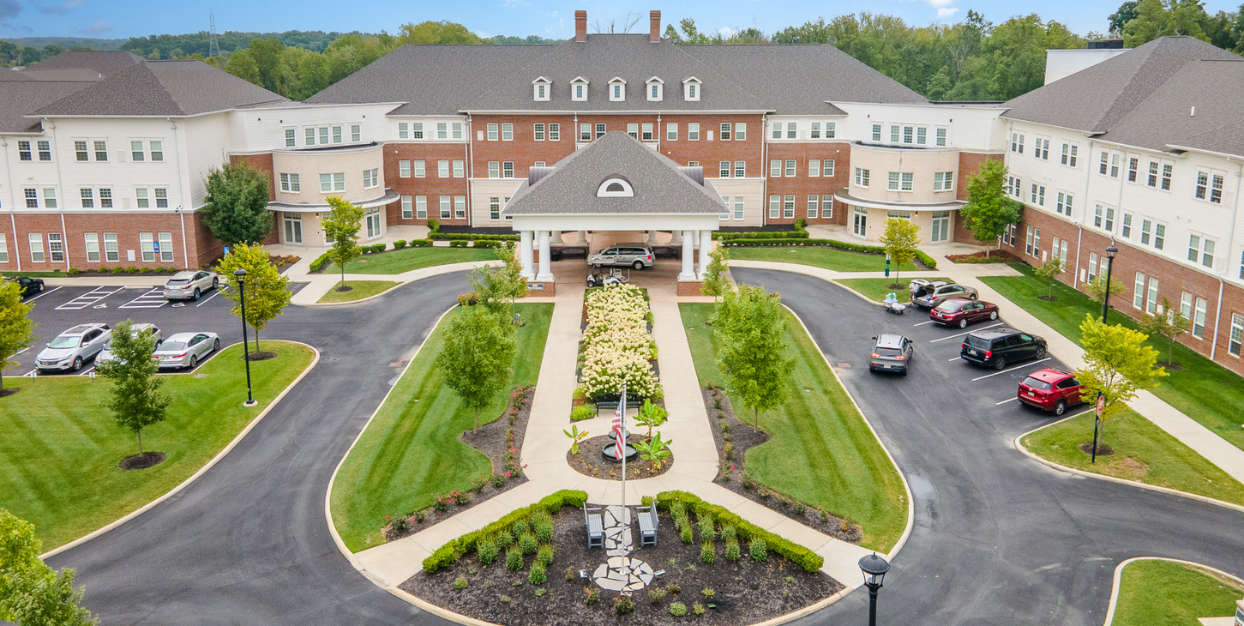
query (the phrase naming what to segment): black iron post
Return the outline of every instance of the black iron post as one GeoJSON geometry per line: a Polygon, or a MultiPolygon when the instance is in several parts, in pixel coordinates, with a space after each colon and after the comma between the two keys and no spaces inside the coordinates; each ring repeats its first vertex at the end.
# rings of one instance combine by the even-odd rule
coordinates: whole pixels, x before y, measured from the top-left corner
{"type": "Polygon", "coordinates": [[[869,621],[869,626],[876,626],[877,601],[878,593],[883,584],[883,580],[890,566],[885,559],[874,553],[859,559],[859,565],[864,577],[864,584],[868,588],[870,596],[869,621]]]}
{"type": "Polygon", "coordinates": [[[234,273],[238,283],[240,305],[243,330],[244,359],[246,375],[248,398],[244,405],[248,407],[255,406],[256,402],[253,400],[251,375],[249,365],[249,357],[248,338],[246,322],[244,281],[247,274],[246,269],[238,268],[234,273]]]}
{"type": "MultiPolygon", "coordinates": [[[[1102,312],[1101,318],[1103,325],[1106,324],[1109,305],[1113,264],[1113,260],[1119,250],[1112,244],[1106,250],[1108,262],[1102,312]]],[[[1094,410],[1095,412],[1095,420],[1093,444],[1091,459],[1091,463],[1095,463],[1098,445],[1100,418],[1100,412],[1095,404],[1094,410]]],[[[1099,405],[1102,399],[1102,395],[1099,390],[1097,400],[1099,405]]]]}

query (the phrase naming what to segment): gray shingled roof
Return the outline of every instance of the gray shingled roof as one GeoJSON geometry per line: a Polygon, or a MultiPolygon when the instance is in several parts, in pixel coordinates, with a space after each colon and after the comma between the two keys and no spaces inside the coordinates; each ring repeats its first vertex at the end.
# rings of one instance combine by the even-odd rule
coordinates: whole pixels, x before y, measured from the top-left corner
{"type": "Polygon", "coordinates": [[[18,71],[3,72],[7,74],[11,74],[24,77],[29,80],[52,81],[73,81],[94,82],[102,79],[106,76],[93,69],[85,68],[41,69],[36,69],[37,65],[18,71]]]}
{"type": "Polygon", "coordinates": [[[62,52],[49,58],[28,66],[28,70],[90,69],[102,75],[107,76],[137,64],[142,63],[145,59],[128,51],[71,51],[62,52]]]}
{"type": "Polygon", "coordinates": [[[35,115],[168,116],[182,116],[225,110],[263,102],[287,100],[278,95],[219,69],[196,60],[183,61],[145,61],[107,77],[103,80],[36,111],[35,115]]]}
{"type": "Polygon", "coordinates": [[[554,165],[552,170],[533,185],[524,181],[504,209],[506,215],[572,214],[604,214],[608,215],[670,213],[689,215],[702,214],[721,214],[727,210],[724,202],[708,181],[701,184],[679,169],[678,164],[621,131],[608,133],[554,165]],[[616,176],[624,177],[634,189],[634,197],[596,197],[601,182],[616,176]]]}
{"type": "Polygon", "coordinates": [[[39,121],[24,116],[94,84],[93,82],[54,81],[23,80],[25,81],[0,82],[3,86],[0,90],[0,132],[38,132],[42,126],[39,121]]]}
{"type": "Polygon", "coordinates": [[[1094,133],[1106,133],[1190,62],[1203,59],[1240,59],[1236,55],[1186,35],[1160,38],[1009,101],[1003,105],[1010,108],[1002,117],[1047,124],[1094,133]]]}

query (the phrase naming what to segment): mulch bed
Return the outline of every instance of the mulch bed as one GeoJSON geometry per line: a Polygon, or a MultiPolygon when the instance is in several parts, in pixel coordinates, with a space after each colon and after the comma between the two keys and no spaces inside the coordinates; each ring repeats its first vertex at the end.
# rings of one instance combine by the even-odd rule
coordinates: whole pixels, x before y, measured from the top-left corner
{"type": "Polygon", "coordinates": [[[534,394],[535,387],[524,387],[525,392],[519,397],[512,393],[506,408],[498,419],[473,431],[469,430],[459,435],[459,439],[487,456],[493,468],[493,476],[479,476],[471,484],[442,497],[444,511],[437,513],[437,505],[405,514],[405,528],[399,531],[392,521],[381,530],[386,541],[392,541],[418,532],[431,525],[442,521],[494,496],[527,482],[517,455],[521,449],[531,409],[531,399],[534,394]],[[512,449],[515,468],[507,470],[507,451],[512,449]],[[512,431],[512,444],[506,440],[512,431]],[[459,496],[465,501],[458,505],[459,496]]]}
{"type": "MultiPolygon", "coordinates": [[[[725,543],[717,541],[715,563],[707,565],[700,561],[700,543],[682,544],[669,514],[660,513],[657,545],[638,549],[630,556],[648,563],[655,571],[666,570],[646,590],[633,594],[634,613],[615,617],[612,607],[619,593],[600,590],[599,599],[592,607],[585,604],[585,588],[600,589],[593,581],[579,579],[578,570],[592,572],[607,559],[604,549],[587,550],[582,511],[566,507],[554,516],[556,552],[544,585],[533,585],[527,580],[534,557],[526,557],[523,570],[514,573],[504,567],[504,551],[498,562],[483,567],[474,553],[432,575],[421,572],[401,584],[400,588],[436,605],[473,618],[510,626],[577,626],[600,623],[638,625],[678,624],[693,619],[698,623],[724,625],[753,624],[806,607],[840,591],[844,586],[821,572],[809,573],[771,551],[765,563],[751,561],[743,542],[743,558],[733,563],[724,558],[725,543]],[[686,604],[686,617],[675,618],[668,612],[672,601],[686,604]],[[650,589],[667,589],[666,596],[654,605],[649,598],[650,589]],[[694,603],[717,605],[700,616],[693,615],[694,603]],[[455,590],[452,583],[461,575],[469,582],[465,590],[455,590]],[[704,588],[715,591],[710,600],[703,595],[704,588]]],[[[638,524],[632,530],[638,541],[638,524]]]]}
{"type": "Polygon", "coordinates": [[[703,388],[701,390],[708,413],[720,461],[719,472],[714,482],[734,492],[819,531],[840,540],[858,544],[862,537],[862,527],[856,523],[848,521],[803,503],[794,498],[774,491],[757,482],[746,473],[745,460],[747,451],[768,441],[772,437],[762,430],[754,432],[751,424],[741,421],[735,414],[728,396],[716,388],[703,388]],[[726,450],[725,443],[731,443],[732,449],[726,450]],[[727,424],[727,430],[723,432],[722,423],[727,424]],[[716,408],[718,404],[716,397],[720,397],[720,408],[716,408]]]}
{"type": "MultiPolygon", "coordinates": [[[[1113,449],[1109,446],[1098,442],[1096,456],[1108,456],[1114,453],[1113,449]]],[[[1093,446],[1092,442],[1085,442],[1078,445],[1078,449],[1085,454],[1092,455],[1093,451],[1093,446]]]]}
{"type": "Polygon", "coordinates": [[[956,263],[1000,263],[1023,262],[1023,260],[1007,250],[992,250],[990,251],[982,251],[970,254],[962,255],[947,255],[946,258],[956,263]]]}
{"type": "Polygon", "coordinates": [[[249,353],[249,357],[248,360],[252,362],[268,360],[276,357],[278,355],[274,352],[260,351],[258,352],[249,353]]]}
{"type": "Polygon", "coordinates": [[[122,470],[139,470],[149,468],[159,464],[166,460],[166,454],[159,452],[146,452],[130,456],[123,459],[117,464],[122,470]]]}
{"type": "MultiPolygon", "coordinates": [[[[602,454],[606,447],[610,448],[612,453],[613,440],[606,434],[586,439],[579,444],[579,455],[574,455],[567,451],[566,459],[571,468],[584,475],[605,480],[622,481],[621,463],[605,459],[602,454]]],[[[669,471],[675,458],[672,454],[662,462],[660,469],[653,471],[649,462],[638,457],[627,461],[627,478],[631,480],[659,476],[669,471]]],[[[633,446],[647,439],[643,436],[632,433],[626,440],[633,446]]]]}

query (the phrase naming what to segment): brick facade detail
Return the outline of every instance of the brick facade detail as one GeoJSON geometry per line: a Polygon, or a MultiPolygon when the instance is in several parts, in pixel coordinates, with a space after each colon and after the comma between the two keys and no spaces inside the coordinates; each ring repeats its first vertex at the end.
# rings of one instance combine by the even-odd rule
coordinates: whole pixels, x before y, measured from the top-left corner
{"type": "Polygon", "coordinates": [[[199,213],[170,211],[155,213],[101,213],[29,214],[15,213],[12,220],[0,220],[0,232],[5,233],[9,261],[0,263],[0,270],[32,272],[65,271],[69,269],[88,270],[118,267],[158,267],[195,268],[205,266],[221,254],[221,245],[202,224],[199,213]],[[162,249],[154,261],[143,261],[139,233],[149,233],[156,242],[164,232],[171,235],[172,260],[167,260],[167,250],[162,249]],[[39,234],[43,250],[43,262],[32,261],[29,236],[32,232],[39,234]],[[85,239],[87,233],[94,233],[98,242],[99,261],[88,261],[85,239]],[[64,259],[53,262],[49,234],[59,234],[62,238],[64,259]],[[118,261],[107,261],[104,234],[116,234],[118,261]],[[133,261],[128,257],[131,251],[134,255],[133,261]]]}
{"type": "MultiPolygon", "coordinates": [[[[980,165],[987,160],[1004,160],[1004,154],[960,152],[958,172],[956,183],[957,187],[956,199],[966,202],[968,195],[968,179],[979,171],[980,165]]],[[[980,243],[974,239],[973,234],[964,227],[964,221],[957,213],[954,215],[952,241],[974,244],[980,243]]]]}
{"type": "Polygon", "coordinates": [[[824,218],[824,208],[818,209],[818,217],[814,219],[807,218],[808,196],[814,194],[824,197],[849,186],[850,158],[850,145],[846,143],[774,143],[768,145],[768,160],[764,165],[763,175],[767,177],[767,194],[780,196],[795,195],[795,209],[793,218],[782,217],[774,218],[769,215],[769,198],[765,196],[762,210],[767,224],[792,224],[798,219],[806,219],[809,224],[846,224],[846,206],[835,203],[832,218],[824,218]],[[832,160],[834,164],[834,176],[809,177],[809,161],[813,159],[820,160],[823,174],[826,161],[832,160]],[[787,160],[796,160],[796,176],[785,177],[785,164],[787,160]],[[770,161],[781,161],[782,177],[771,177],[770,161]]]}
{"type": "MultiPolygon", "coordinates": [[[[386,143],[383,147],[384,179],[386,186],[402,195],[416,196],[421,195],[427,198],[428,218],[434,219],[443,224],[465,225],[469,223],[470,201],[468,178],[473,174],[467,159],[467,144],[395,143],[386,143]],[[452,196],[467,196],[467,217],[443,219],[440,213],[440,196],[450,196],[452,209],[452,196]],[[450,178],[439,177],[438,163],[443,160],[450,161],[450,178]],[[412,161],[411,176],[406,178],[400,176],[400,162],[404,160],[412,161]],[[462,161],[464,165],[464,177],[453,178],[452,161],[462,161]],[[413,161],[423,160],[425,164],[425,175],[421,178],[415,177],[413,161]]],[[[412,219],[403,219],[400,200],[385,207],[388,226],[408,224],[427,224],[427,219],[417,219],[412,197],[412,219]]]]}
{"type": "Polygon", "coordinates": [[[681,297],[702,296],[701,289],[704,282],[680,281],[677,284],[677,296],[681,297]]]}

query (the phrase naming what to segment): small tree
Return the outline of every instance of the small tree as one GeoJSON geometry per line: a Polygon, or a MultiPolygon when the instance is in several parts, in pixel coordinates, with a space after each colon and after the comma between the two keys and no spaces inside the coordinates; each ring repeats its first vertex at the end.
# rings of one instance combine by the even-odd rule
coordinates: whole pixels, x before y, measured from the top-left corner
{"type": "Polygon", "coordinates": [[[1019,222],[1021,218],[1021,204],[1008,197],[1004,191],[1007,169],[1002,160],[990,160],[983,161],[977,173],[968,177],[968,202],[959,212],[965,228],[972,232],[973,238],[982,243],[997,242],[1009,225],[1019,222]]]}
{"type": "Polygon", "coordinates": [[[1165,371],[1155,366],[1158,351],[1144,343],[1148,337],[1144,333],[1118,325],[1104,324],[1091,314],[1087,314],[1080,327],[1082,333],[1081,344],[1084,349],[1085,367],[1076,370],[1076,376],[1083,386],[1083,396],[1090,400],[1099,393],[1104,399],[1103,420],[1117,415],[1138,392],[1156,387],[1160,378],[1168,375],[1165,371]]]}
{"type": "Polygon", "coordinates": [[[1106,276],[1102,273],[1094,279],[1085,283],[1085,288],[1089,295],[1094,300],[1100,305],[1104,305],[1108,292],[1109,297],[1114,298],[1121,296],[1126,295],[1128,289],[1121,282],[1113,277],[1111,277],[1108,287],[1106,283],[1106,276]]]}
{"type": "Polygon", "coordinates": [[[466,276],[477,296],[479,301],[488,311],[508,319],[513,319],[513,305],[515,300],[526,297],[528,284],[522,274],[521,265],[515,255],[515,248],[509,241],[495,248],[498,259],[504,263],[499,266],[492,265],[477,267],[466,276]]]}
{"type": "Polygon", "coordinates": [[[728,387],[739,396],[745,406],[754,409],[754,430],[758,429],[759,411],[772,409],[784,402],[788,389],[788,374],[794,360],[787,356],[788,346],[784,338],[785,323],[779,295],[767,293],[763,288],[740,284],[738,290],[726,293],[722,302],[718,304],[713,323],[719,344],[718,362],[727,379],[728,387]]]}
{"type": "Polygon", "coordinates": [[[1160,306],[1163,312],[1156,315],[1145,314],[1139,322],[1140,327],[1147,333],[1168,339],[1168,357],[1167,366],[1171,365],[1173,361],[1173,346],[1178,336],[1187,332],[1190,326],[1190,321],[1183,314],[1181,310],[1172,307],[1168,298],[1162,297],[1160,301],[1160,306]]]}
{"type": "Polygon", "coordinates": [[[361,255],[361,250],[357,242],[359,232],[364,213],[361,208],[336,196],[327,198],[327,203],[332,207],[331,211],[323,215],[321,222],[326,241],[330,242],[331,247],[327,257],[341,269],[341,288],[346,287],[344,277],[346,264],[361,255]]]}
{"type": "Polygon", "coordinates": [[[915,257],[920,238],[919,231],[919,226],[906,219],[892,217],[887,219],[883,234],[878,240],[884,247],[887,254],[895,266],[895,284],[890,285],[891,288],[899,288],[903,286],[898,283],[898,273],[901,266],[911,263],[915,257]]]}
{"type": "Polygon", "coordinates": [[[643,442],[639,442],[635,446],[640,453],[642,459],[650,462],[650,470],[655,471],[661,467],[662,462],[671,455],[669,447],[673,440],[663,440],[659,431],[654,436],[643,442]]]}
{"type": "Polygon", "coordinates": [[[36,325],[28,316],[34,304],[26,304],[21,301],[21,289],[17,281],[0,284],[0,397],[3,397],[3,372],[18,364],[12,359],[17,353],[31,346],[37,338],[32,332],[36,325]]]}
{"type": "Polygon", "coordinates": [[[43,544],[36,538],[33,525],[0,508],[0,621],[17,624],[42,624],[60,626],[92,625],[97,623],[88,610],[80,607],[84,588],[74,589],[75,570],[66,568],[57,573],[40,559],[43,544]]]}
{"type": "Polygon", "coordinates": [[[668,417],[668,412],[665,408],[651,402],[651,400],[646,398],[637,415],[636,422],[638,425],[648,427],[647,439],[651,439],[653,435],[653,429],[658,428],[665,423],[668,417]]]}
{"type": "Polygon", "coordinates": [[[444,345],[435,361],[436,367],[442,371],[447,385],[457,394],[465,406],[474,411],[474,429],[478,428],[478,411],[487,406],[508,381],[516,348],[513,325],[482,307],[460,308],[461,313],[454,317],[446,331],[444,345]]]}
{"type": "Polygon", "coordinates": [[[138,439],[138,454],[143,455],[141,433],[142,428],[164,420],[171,399],[159,391],[165,381],[154,376],[158,369],[158,363],[151,358],[155,348],[155,341],[149,329],[135,334],[131,320],[126,320],[117,324],[113,332],[111,342],[114,359],[96,367],[98,373],[113,383],[110,399],[104,402],[104,406],[109,409],[118,425],[134,432],[138,439]]]}
{"type": "Polygon", "coordinates": [[[713,297],[718,300],[730,289],[730,283],[727,275],[729,270],[727,261],[729,256],[725,247],[720,245],[709,254],[710,261],[706,267],[701,289],[701,294],[713,297]]]}
{"type": "Polygon", "coordinates": [[[269,192],[269,181],[267,175],[243,162],[210,169],[206,183],[207,193],[202,211],[204,225],[227,246],[231,247],[239,243],[255,243],[265,239],[274,224],[273,214],[268,210],[269,192]]]}
{"type": "MultiPolygon", "coordinates": [[[[276,265],[272,263],[266,249],[261,245],[238,244],[220,261],[220,270],[228,280],[236,269],[244,269],[248,273],[245,277],[246,318],[244,322],[250,325],[255,332],[255,350],[259,350],[259,331],[264,330],[269,322],[282,313],[292,296],[289,289],[290,279],[281,275],[276,265]]],[[[231,312],[241,318],[241,306],[242,292],[236,289],[236,281],[234,287],[224,292],[225,297],[236,303],[231,312]]]]}
{"type": "Polygon", "coordinates": [[[1053,301],[1057,299],[1052,296],[1052,289],[1057,280],[1057,276],[1064,271],[1063,262],[1057,258],[1051,258],[1040,266],[1036,268],[1034,273],[1038,276],[1046,280],[1048,284],[1048,295],[1044,299],[1048,301],[1053,301]]]}

